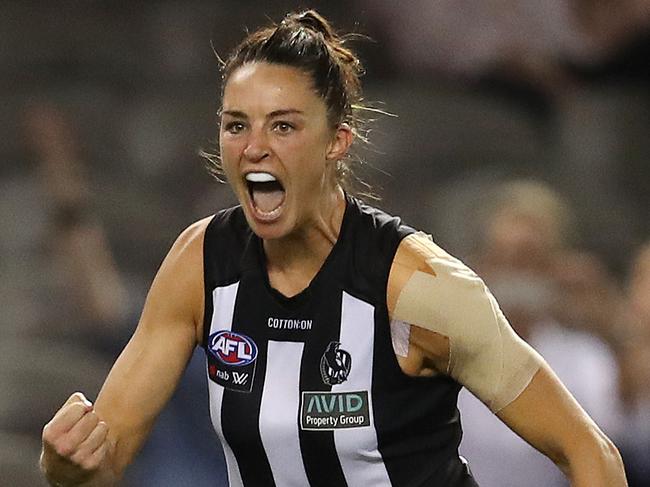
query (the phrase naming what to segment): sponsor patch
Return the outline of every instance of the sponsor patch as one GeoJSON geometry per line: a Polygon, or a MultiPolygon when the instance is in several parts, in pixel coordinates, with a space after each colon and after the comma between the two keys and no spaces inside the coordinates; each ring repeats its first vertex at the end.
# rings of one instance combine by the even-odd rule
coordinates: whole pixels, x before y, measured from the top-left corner
{"type": "Polygon", "coordinates": [[[338,392],[303,392],[301,398],[301,430],[332,430],[365,427],[370,425],[368,391],[338,392]]]}
{"type": "Polygon", "coordinates": [[[313,320],[309,319],[284,319],[269,317],[267,321],[267,326],[272,329],[287,330],[311,330],[313,325],[313,320]]]}
{"type": "Polygon", "coordinates": [[[327,385],[335,385],[340,384],[347,380],[349,374],[351,369],[352,363],[351,355],[346,351],[340,348],[340,342],[332,341],[327,347],[321,358],[320,367],[321,375],[323,382],[327,385]]]}
{"type": "Polygon", "coordinates": [[[208,342],[208,374],[210,379],[228,389],[241,392],[250,392],[252,388],[258,350],[257,346],[253,340],[248,336],[230,331],[224,330],[210,335],[208,342]]]}

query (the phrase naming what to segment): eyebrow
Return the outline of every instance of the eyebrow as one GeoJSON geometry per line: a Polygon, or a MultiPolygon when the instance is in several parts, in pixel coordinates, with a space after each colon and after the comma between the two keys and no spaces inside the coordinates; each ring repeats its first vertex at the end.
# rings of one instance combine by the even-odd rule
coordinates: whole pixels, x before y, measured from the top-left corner
{"type": "MultiPolygon", "coordinates": [[[[303,111],[296,109],[282,109],[273,111],[266,115],[266,119],[271,119],[276,117],[294,114],[303,115],[304,113],[303,111]]],[[[220,115],[228,115],[232,117],[237,118],[248,119],[248,116],[244,112],[236,110],[222,110],[220,115]]]]}

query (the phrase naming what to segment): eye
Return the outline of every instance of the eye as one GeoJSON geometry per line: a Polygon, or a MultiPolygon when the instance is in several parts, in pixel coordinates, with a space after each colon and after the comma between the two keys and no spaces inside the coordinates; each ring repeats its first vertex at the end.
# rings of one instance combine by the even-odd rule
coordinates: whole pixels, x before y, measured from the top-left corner
{"type": "Polygon", "coordinates": [[[295,128],[291,123],[284,121],[276,121],[273,126],[273,130],[281,134],[286,134],[291,132],[295,128]]]}
{"type": "Polygon", "coordinates": [[[238,121],[231,121],[226,124],[223,128],[223,130],[231,134],[237,134],[241,132],[245,127],[245,126],[242,122],[238,121]]]}

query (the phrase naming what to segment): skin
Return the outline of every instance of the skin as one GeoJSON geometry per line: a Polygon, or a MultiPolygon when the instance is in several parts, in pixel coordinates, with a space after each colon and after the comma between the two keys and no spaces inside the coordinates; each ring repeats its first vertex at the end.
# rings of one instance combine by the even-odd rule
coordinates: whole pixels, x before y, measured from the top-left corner
{"type": "MultiPolygon", "coordinates": [[[[237,68],[228,82],[224,94],[220,142],[225,174],[242,205],[250,226],[263,240],[270,283],[287,297],[302,291],[317,273],[338,237],[345,207],[344,195],[334,176],[335,162],[344,157],[353,139],[350,129],[344,125],[331,126],[324,102],[313,91],[310,78],[294,68],[258,63],[237,68]],[[266,171],[278,177],[287,193],[281,213],[272,222],[259,217],[252,205],[243,176],[250,171],[266,171]]],[[[41,465],[49,480],[65,485],[113,485],[141,447],[155,419],[171,395],[193,351],[202,338],[203,306],[203,238],[208,219],[196,223],[180,235],[163,263],[151,287],[137,330],[111,371],[94,406],[76,392],[44,428],[41,465]]],[[[525,439],[555,460],[578,486],[622,486],[626,484],[613,447],[548,370],[541,370],[521,396],[498,414],[502,419],[525,439]]],[[[404,372],[411,375],[429,375],[446,370],[449,351],[447,338],[413,326],[408,357],[399,359],[404,372]]],[[[391,273],[387,294],[390,310],[411,273],[426,266],[422,256],[412,249],[407,238],[400,246],[391,273]]]]}

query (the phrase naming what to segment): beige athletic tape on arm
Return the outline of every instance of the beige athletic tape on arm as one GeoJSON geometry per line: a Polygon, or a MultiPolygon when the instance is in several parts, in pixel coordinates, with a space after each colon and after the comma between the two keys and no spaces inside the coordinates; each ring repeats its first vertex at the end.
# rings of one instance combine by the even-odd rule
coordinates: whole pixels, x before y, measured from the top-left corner
{"type": "Polygon", "coordinates": [[[517,398],[530,382],[544,359],[516,334],[499,308],[496,301],[483,282],[471,269],[436,245],[427,234],[419,233],[409,237],[421,252],[426,249],[426,261],[436,276],[416,270],[400,293],[392,318],[425,328],[448,337],[450,346],[450,359],[447,373],[466,387],[496,413],[517,398]]]}

